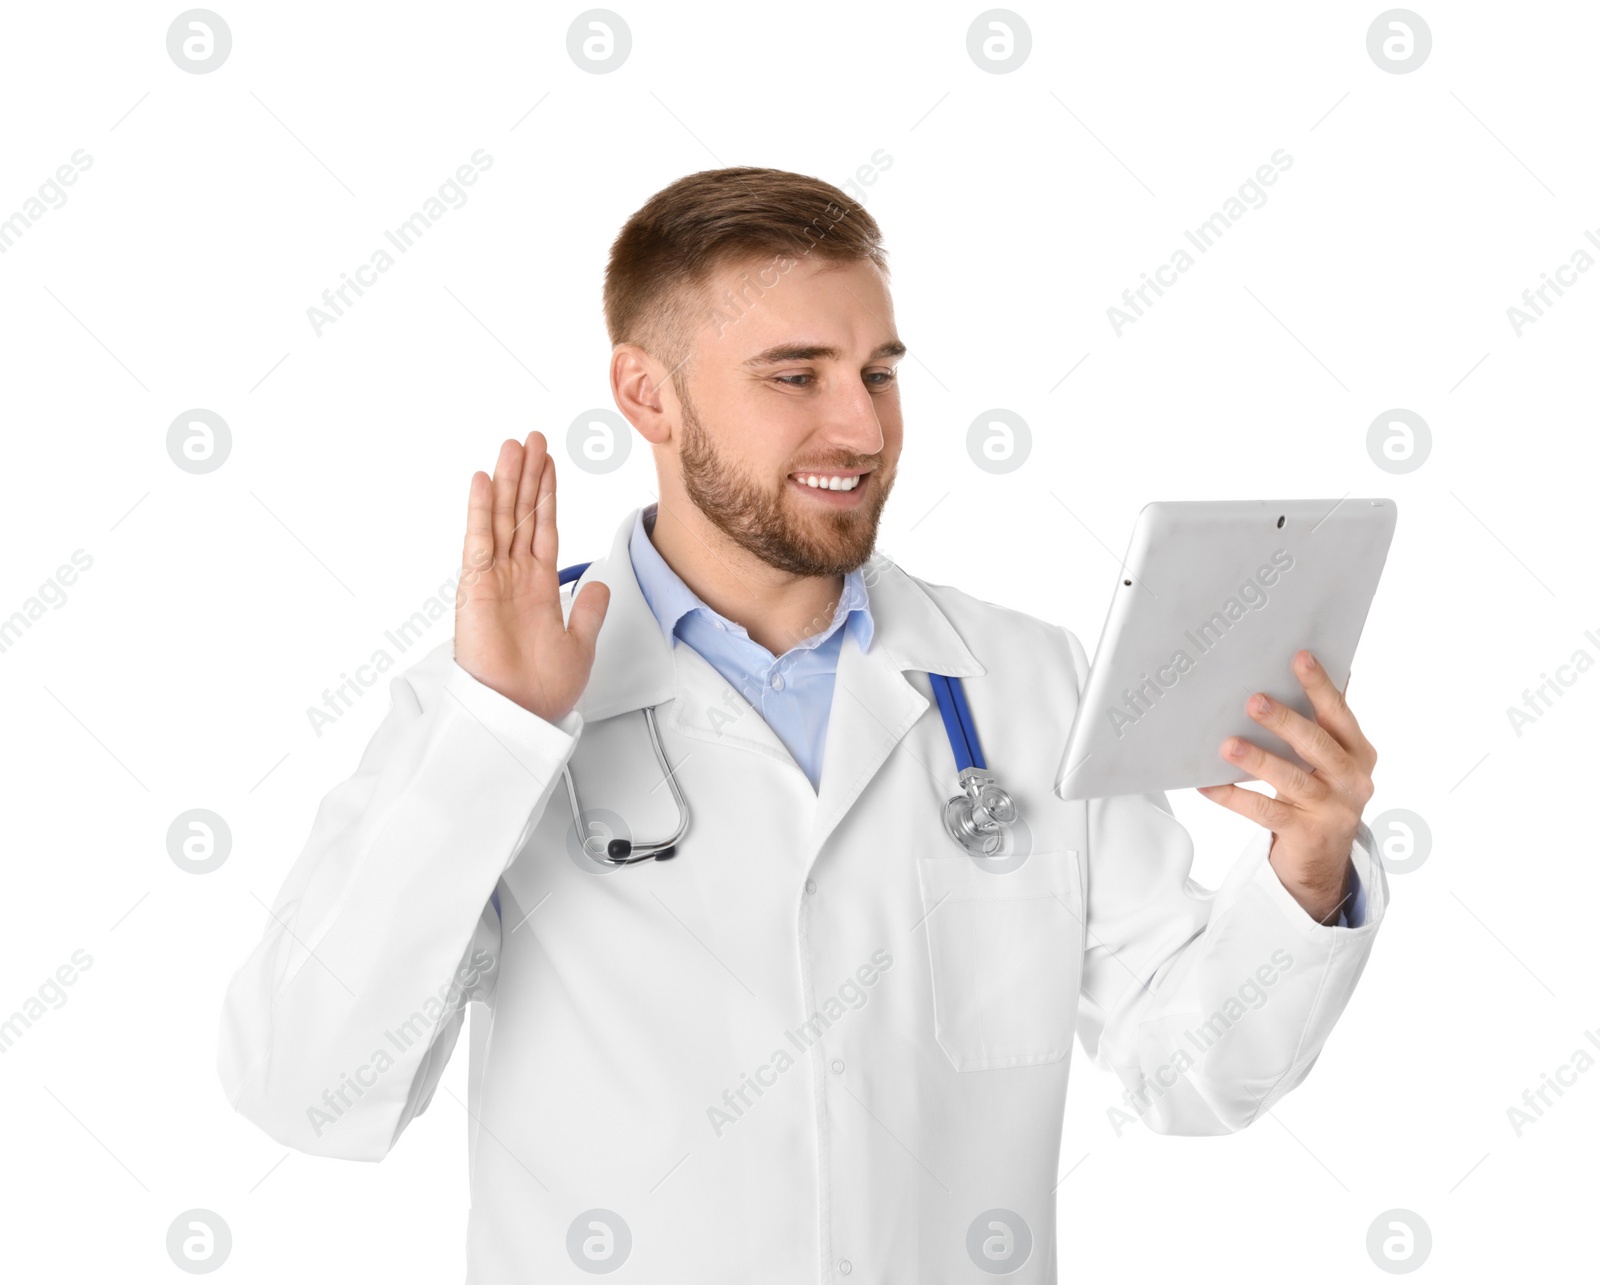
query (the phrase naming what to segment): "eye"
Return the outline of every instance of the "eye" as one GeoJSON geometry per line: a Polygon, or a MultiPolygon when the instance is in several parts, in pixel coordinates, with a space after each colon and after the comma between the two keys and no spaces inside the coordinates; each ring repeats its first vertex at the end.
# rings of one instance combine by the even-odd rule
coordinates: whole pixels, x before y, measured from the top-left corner
{"type": "MultiPolygon", "coordinates": [[[[773,376],[773,381],[792,388],[809,388],[815,380],[815,375],[807,373],[773,376]]],[[[897,370],[869,372],[865,377],[870,386],[877,389],[884,389],[894,384],[897,379],[897,370]]]]}

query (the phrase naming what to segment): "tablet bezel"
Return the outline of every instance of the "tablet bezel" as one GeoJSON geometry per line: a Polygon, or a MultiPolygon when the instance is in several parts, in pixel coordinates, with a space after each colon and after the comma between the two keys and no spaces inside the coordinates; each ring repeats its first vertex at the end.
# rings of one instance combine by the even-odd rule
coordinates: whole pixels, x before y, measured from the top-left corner
{"type": "Polygon", "coordinates": [[[1223,758],[1219,749],[1226,736],[1239,735],[1305,768],[1313,767],[1244,712],[1248,696],[1259,689],[1311,718],[1311,704],[1292,669],[1293,654],[1309,647],[1342,691],[1393,537],[1398,509],[1391,498],[1345,498],[1337,500],[1157,501],[1140,510],[1056,777],[1056,796],[1069,800],[1239,782],[1255,779],[1223,758]],[[1235,646],[1234,628],[1258,621],[1246,647],[1235,646]],[[1250,584],[1266,599],[1259,607],[1248,603],[1250,584]],[[1188,669],[1177,658],[1189,654],[1188,669]]]}

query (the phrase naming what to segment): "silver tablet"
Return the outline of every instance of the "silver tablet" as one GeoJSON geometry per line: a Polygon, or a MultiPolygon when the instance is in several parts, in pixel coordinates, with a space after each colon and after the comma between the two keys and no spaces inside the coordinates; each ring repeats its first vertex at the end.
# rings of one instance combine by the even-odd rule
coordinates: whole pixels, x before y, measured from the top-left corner
{"type": "Polygon", "coordinates": [[[1153,502],[1140,512],[1057,776],[1056,792],[1063,800],[1151,792],[1252,779],[1220,755],[1227,736],[1236,734],[1303,767],[1311,766],[1244,712],[1249,695],[1261,690],[1311,718],[1311,705],[1291,666],[1296,650],[1308,648],[1342,691],[1392,539],[1397,507],[1390,499],[1153,502]]]}

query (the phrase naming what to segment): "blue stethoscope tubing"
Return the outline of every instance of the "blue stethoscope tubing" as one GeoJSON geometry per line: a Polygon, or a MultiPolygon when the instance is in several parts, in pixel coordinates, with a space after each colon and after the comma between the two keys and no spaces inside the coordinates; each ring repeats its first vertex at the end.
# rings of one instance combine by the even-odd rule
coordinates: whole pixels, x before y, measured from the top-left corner
{"type": "Polygon", "coordinates": [[[930,673],[929,677],[956,762],[958,773],[971,768],[986,770],[986,765],[962,684],[959,678],[930,673]]]}
{"type": "MultiPolygon", "coordinates": [[[[929,678],[956,764],[961,793],[948,800],[942,812],[947,834],[970,855],[989,858],[1005,856],[1008,828],[1019,819],[1015,803],[988,770],[961,678],[930,673],[929,678]]],[[[623,865],[650,858],[663,861],[672,857],[689,824],[689,809],[662,748],[652,706],[643,708],[654,751],[674,797],[680,817],[678,828],[668,840],[651,843],[612,838],[603,857],[598,857],[590,850],[579,819],[583,814],[571,771],[563,768],[579,842],[590,856],[605,865],[623,865]]],[[[584,562],[558,570],[558,587],[577,581],[592,563],[584,562]]]]}

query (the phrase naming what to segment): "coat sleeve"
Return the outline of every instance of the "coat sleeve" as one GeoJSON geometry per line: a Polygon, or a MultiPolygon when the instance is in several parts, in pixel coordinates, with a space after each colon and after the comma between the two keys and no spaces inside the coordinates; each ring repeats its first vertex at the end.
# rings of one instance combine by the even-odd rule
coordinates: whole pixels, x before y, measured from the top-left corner
{"type": "MultiPolygon", "coordinates": [[[[1137,1118],[1160,1134],[1211,1135],[1244,1129],[1306,1077],[1355,988],[1386,910],[1388,887],[1372,834],[1363,821],[1350,854],[1364,903],[1346,926],[1320,924],[1294,900],[1267,860],[1272,835],[1258,828],[1215,892],[1192,881],[1193,844],[1162,793],[1104,797],[1087,803],[1088,890],[1085,955],[1077,1034],[1093,1063],[1118,1075],[1125,1088],[1122,1105],[1112,1112],[1117,1129],[1137,1118]]],[[[1066,630],[1081,693],[1089,666],[1082,644],[1066,630]]]]}
{"type": "Polygon", "coordinates": [[[501,927],[494,888],[542,815],[581,732],[583,719],[575,710],[556,723],[547,722],[477,681],[456,663],[448,642],[391,683],[392,708],[366,748],[354,775],[329,792],[319,806],[308,841],[276,896],[261,938],[227,986],[218,1047],[218,1072],[231,1105],[280,1143],[315,1155],[381,1160],[410,1120],[427,1106],[458,1036],[467,1001],[488,998],[498,972],[501,927]]]}

